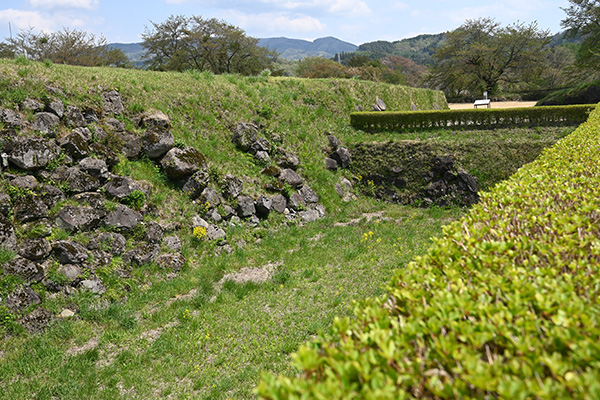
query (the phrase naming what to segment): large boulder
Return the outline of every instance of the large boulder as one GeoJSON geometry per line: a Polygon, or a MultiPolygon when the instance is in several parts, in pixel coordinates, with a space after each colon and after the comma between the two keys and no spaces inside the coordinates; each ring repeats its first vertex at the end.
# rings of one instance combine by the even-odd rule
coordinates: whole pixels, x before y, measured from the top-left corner
{"type": "Polygon", "coordinates": [[[32,123],[31,128],[36,131],[46,134],[54,132],[60,121],[59,117],[54,114],[46,112],[41,112],[36,114],[34,118],[34,122],[32,123]]]}
{"type": "Polygon", "coordinates": [[[88,245],[88,249],[93,250],[101,250],[106,251],[113,255],[118,255],[122,254],[125,248],[126,244],[126,240],[124,236],[118,233],[109,232],[105,232],[90,241],[88,245]]]}
{"type": "Polygon", "coordinates": [[[27,138],[17,141],[17,142],[8,156],[9,161],[16,166],[22,169],[29,170],[44,168],[57,159],[61,152],[60,148],[53,140],[37,138],[27,138]]]}
{"type": "Polygon", "coordinates": [[[127,231],[133,229],[137,224],[143,220],[143,218],[141,214],[122,204],[118,204],[116,209],[107,214],[102,223],[107,227],[121,231],[127,231]]]}
{"type": "Polygon", "coordinates": [[[169,269],[173,271],[173,272],[177,272],[181,270],[185,264],[186,260],[184,256],[179,253],[174,254],[164,254],[159,256],[156,260],[156,264],[160,266],[165,269],[169,269]]]}
{"type": "Polygon", "coordinates": [[[73,105],[68,105],[64,114],[64,119],[67,125],[71,127],[85,127],[86,123],[85,119],[81,111],[78,107],[73,105]]]}
{"type": "Polygon", "coordinates": [[[237,215],[241,218],[246,218],[256,214],[255,202],[252,197],[246,196],[240,196],[238,199],[237,211],[237,215]]]}
{"type": "Polygon", "coordinates": [[[94,177],[101,182],[106,181],[109,177],[109,171],[106,162],[102,159],[88,157],[81,160],[78,165],[81,170],[94,177]]]}
{"type": "Polygon", "coordinates": [[[39,220],[48,217],[48,207],[40,197],[31,195],[21,197],[15,205],[13,209],[14,210],[15,218],[22,223],[25,223],[39,220]]]}
{"type": "Polygon", "coordinates": [[[79,193],[95,191],[100,187],[100,181],[96,178],[85,172],[77,166],[73,167],[66,167],[62,166],[57,168],[52,177],[54,180],[65,183],[71,193],[79,193]]]}
{"type": "Polygon", "coordinates": [[[124,109],[121,98],[120,94],[115,90],[106,91],[101,94],[104,114],[110,115],[111,114],[115,115],[119,115],[123,113],[124,109]]]}
{"type": "Polygon", "coordinates": [[[289,169],[283,169],[279,175],[279,179],[283,182],[288,184],[293,188],[298,188],[302,186],[303,182],[302,178],[293,170],[288,168],[289,169]]]}
{"type": "Polygon", "coordinates": [[[10,275],[14,275],[20,277],[28,283],[32,283],[41,281],[44,277],[44,271],[42,267],[38,264],[32,261],[22,257],[18,256],[4,264],[3,269],[5,274],[10,275]]]}
{"type": "Polygon", "coordinates": [[[124,253],[123,258],[124,262],[139,266],[144,265],[151,263],[155,260],[159,253],[160,249],[160,245],[152,243],[141,243],[134,249],[124,253]]]}
{"type": "Polygon", "coordinates": [[[125,198],[135,191],[143,191],[143,188],[136,181],[129,177],[125,176],[113,176],[107,183],[104,188],[107,194],[117,199],[121,200],[125,198]]]}
{"type": "Polygon", "coordinates": [[[150,130],[142,137],[141,144],[143,153],[151,159],[156,159],[161,157],[174,147],[174,136],[170,131],[164,130],[150,130]]]}
{"type": "Polygon", "coordinates": [[[182,190],[192,199],[198,198],[207,187],[210,181],[210,175],[205,171],[198,171],[188,178],[183,186],[182,190]]]}
{"type": "Polygon", "coordinates": [[[222,179],[221,186],[224,196],[230,199],[234,199],[238,197],[241,193],[243,189],[243,184],[242,180],[230,174],[226,174],[222,179]]]}
{"type": "Polygon", "coordinates": [[[91,140],[91,134],[88,128],[77,128],[69,134],[59,139],[59,145],[72,157],[76,159],[81,159],[87,157],[90,152],[89,144],[91,140]]]}
{"type": "Polygon", "coordinates": [[[142,117],[140,123],[141,126],[150,130],[158,130],[160,131],[169,129],[171,125],[170,122],[169,117],[161,111],[147,111],[142,117]]]}
{"type": "Polygon", "coordinates": [[[8,127],[15,128],[23,126],[23,121],[18,113],[13,110],[0,108],[0,122],[2,122],[8,127]]]}
{"type": "Polygon", "coordinates": [[[64,230],[71,233],[81,231],[88,231],[96,228],[99,224],[101,216],[99,212],[95,208],[83,206],[84,207],[78,207],[67,205],[62,208],[58,213],[55,219],[55,223],[64,230]]]}
{"type": "Polygon", "coordinates": [[[344,168],[344,169],[349,167],[351,162],[351,157],[350,153],[348,149],[344,147],[338,147],[336,151],[332,153],[331,158],[337,161],[339,167],[344,168]]]}
{"type": "Polygon", "coordinates": [[[237,147],[246,152],[250,151],[251,147],[257,140],[257,135],[259,130],[258,126],[252,123],[244,123],[240,123],[234,128],[233,133],[232,141],[237,147]]]}
{"type": "Polygon", "coordinates": [[[269,198],[265,196],[260,196],[256,201],[255,206],[257,215],[262,218],[267,218],[271,211],[273,203],[273,201],[269,198]]]}
{"type": "Polygon", "coordinates": [[[18,288],[6,297],[6,304],[7,308],[13,312],[21,312],[33,305],[41,304],[42,300],[39,294],[30,287],[28,286],[23,286],[18,288]]]}
{"type": "Polygon", "coordinates": [[[89,255],[87,249],[82,245],[76,242],[64,240],[54,243],[53,248],[53,252],[56,257],[61,264],[81,264],[87,261],[89,255]]]}
{"type": "Polygon", "coordinates": [[[196,149],[191,147],[187,147],[183,149],[177,148],[173,148],[165,155],[161,161],[161,164],[167,176],[171,179],[176,180],[180,180],[190,176],[200,170],[204,170],[207,165],[206,159],[204,155],[196,149]]]}
{"type": "Polygon", "coordinates": [[[19,255],[30,260],[35,261],[40,261],[46,259],[50,254],[52,250],[52,247],[48,241],[42,238],[32,239],[26,240],[19,245],[18,251],[19,255]]]}
{"type": "Polygon", "coordinates": [[[52,320],[52,314],[47,310],[43,308],[37,308],[32,312],[17,321],[28,333],[33,334],[39,333],[44,331],[48,326],[52,320]]]}

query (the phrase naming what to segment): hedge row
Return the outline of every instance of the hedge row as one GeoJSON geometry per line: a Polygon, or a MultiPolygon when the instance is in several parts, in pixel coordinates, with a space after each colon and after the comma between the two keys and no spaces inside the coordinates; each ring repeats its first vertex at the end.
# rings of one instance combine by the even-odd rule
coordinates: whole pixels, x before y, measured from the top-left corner
{"type": "Polygon", "coordinates": [[[467,216],[445,228],[443,237],[436,239],[426,255],[398,269],[388,286],[386,296],[365,301],[355,305],[355,319],[336,319],[329,335],[301,347],[295,357],[295,364],[303,373],[293,378],[264,375],[256,393],[268,399],[325,399],[482,398],[527,399],[600,398],[600,110],[599,106],[587,122],[507,180],[481,196],[482,200],[467,216]]]}
{"type": "Polygon", "coordinates": [[[579,124],[585,121],[595,105],[572,105],[570,106],[555,106],[497,109],[478,109],[446,110],[403,112],[359,112],[351,114],[351,123],[354,128],[366,131],[396,131],[400,132],[408,130],[447,127],[462,127],[472,129],[486,129],[498,127],[535,126],[543,126],[565,124],[579,124]]]}

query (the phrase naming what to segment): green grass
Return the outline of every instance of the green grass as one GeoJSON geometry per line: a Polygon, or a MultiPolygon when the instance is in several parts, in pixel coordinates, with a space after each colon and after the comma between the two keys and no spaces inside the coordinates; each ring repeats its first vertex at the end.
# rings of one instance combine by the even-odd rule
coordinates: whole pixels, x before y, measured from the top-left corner
{"type": "Polygon", "coordinates": [[[57,313],[74,302],[80,307],[77,319],[60,322],[44,334],[36,336],[19,335],[6,338],[0,343],[2,398],[11,399],[45,398],[80,399],[154,398],[171,396],[175,398],[250,398],[262,370],[280,374],[295,374],[289,367],[290,355],[303,342],[328,329],[334,317],[350,315],[353,301],[382,293],[380,286],[391,277],[395,268],[423,253],[442,225],[460,216],[460,209],[415,209],[363,200],[344,207],[341,213],[304,227],[290,226],[265,234],[261,242],[226,255],[195,260],[175,279],[165,279],[165,274],[148,268],[139,274],[146,275],[143,284],[132,285],[128,300],[105,304],[83,293],[76,299],[58,297],[50,302],[50,311],[57,313]],[[223,275],[247,267],[259,268],[271,263],[278,265],[269,281],[261,284],[225,284],[219,294],[213,286],[223,275]],[[363,210],[383,213],[368,222],[363,210]],[[348,222],[354,219],[358,220],[346,226],[333,226],[337,222],[348,222]]]}

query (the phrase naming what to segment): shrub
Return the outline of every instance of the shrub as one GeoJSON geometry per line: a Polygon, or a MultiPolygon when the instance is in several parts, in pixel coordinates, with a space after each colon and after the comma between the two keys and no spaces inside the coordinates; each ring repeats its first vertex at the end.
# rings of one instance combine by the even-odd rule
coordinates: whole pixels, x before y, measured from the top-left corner
{"type": "Polygon", "coordinates": [[[400,132],[408,130],[437,128],[444,127],[476,129],[487,129],[501,127],[562,125],[567,124],[578,124],[586,120],[589,113],[595,106],[591,105],[573,105],[569,106],[535,107],[499,109],[436,110],[432,111],[398,112],[359,112],[351,114],[351,123],[354,128],[369,131],[395,131],[400,132]]]}
{"type": "Polygon", "coordinates": [[[600,106],[586,123],[506,181],[483,195],[481,202],[463,219],[446,227],[442,238],[436,239],[426,255],[397,270],[387,287],[387,295],[356,304],[354,319],[336,319],[329,335],[301,347],[295,356],[295,365],[304,372],[298,377],[275,377],[265,373],[256,392],[266,398],[366,398],[389,399],[415,398],[502,398],[513,399],[598,398],[600,394],[600,318],[598,272],[600,265],[600,193],[598,181],[600,174],[600,106]]]}

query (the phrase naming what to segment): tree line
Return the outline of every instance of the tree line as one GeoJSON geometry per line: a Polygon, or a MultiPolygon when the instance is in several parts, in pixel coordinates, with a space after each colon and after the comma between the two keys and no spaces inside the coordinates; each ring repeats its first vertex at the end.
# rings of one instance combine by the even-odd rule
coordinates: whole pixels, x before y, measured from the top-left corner
{"type": "MultiPolygon", "coordinates": [[[[278,59],[276,53],[258,45],[258,39],[249,36],[241,29],[217,18],[207,19],[200,16],[171,16],[163,22],[152,22],[142,35],[146,68],[164,71],[182,71],[193,69],[212,72],[216,74],[231,73],[254,75],[266,69],[280,69],[288,74],[308,78],[353,78],[442,89],[448,97],[480,96],[485,90],[490,94],[549,89],[566,86],[574,82],[588,81],[600,78],[600,0],[569,0],[569,7],[565,8],[566,17],[562,22],[565,33],[552,38],[547,30],[541,30],[535,22],[529,24],[519,23],[504,26],[490,18],[468,20],[456,30],[438,35],[423,35],[410,42],[402,41],[395,43],[380,41],[362,45],[357,52],[337,55],[336,60],[317,57],[307,58],[294,64],[278,59]],[[420,57],[416,60],[407,58],[412,45],[418,48],[420,57]]],[[[24,31],[0,44],[0,57],[23,55],[33,59],[74,65],[132,67],[122,50],[110,48],[105,38],[64,27],[62,31],[51,33],[36,33],[32,30],[24,31]]]]}

